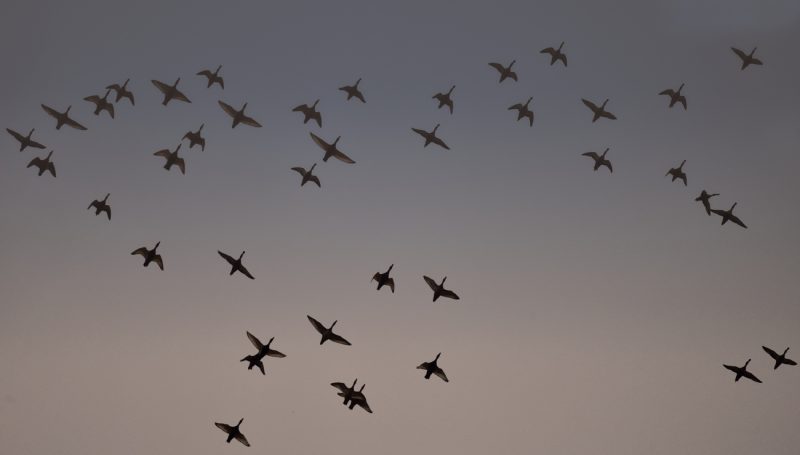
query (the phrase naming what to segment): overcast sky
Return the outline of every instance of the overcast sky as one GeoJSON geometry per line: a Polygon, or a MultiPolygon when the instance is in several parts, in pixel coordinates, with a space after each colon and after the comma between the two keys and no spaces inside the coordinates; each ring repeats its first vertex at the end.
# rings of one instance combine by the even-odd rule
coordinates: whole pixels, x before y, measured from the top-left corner
{"type": "Polygon", "coordinates": [[[365,2],[35,2],[6,0],[0,20],[0,50],[6,61],[0,76],[0,126],[33,135],[49,149],[18,152],[18,142],[3,132],[0,149],[0,452],[11,454],[193,454],[250,453],[448,454],[651,455],[796,455],[800,441],[800,367],[773,368],[762,344],[800,360],[800,181],[796,176],[800,160],[800,4],[796,1],[737,1],[365,2]],[[128,78],[137,103],[116,105],[116,119],[92,116],[93,105],[82,100],[128,78]],[[188,172],[166,171],[154,151],[177,146],[183,134],[204,124],[206,150],[181,148],[188,172]],[[364,382],[373,414],[345,409],[330,382],[364,382]],[[244,334],[249,330],[288,356],[265,359],[266,377],[238,361],[254,351],[244,334]],[[703,189],[721,194],[711,204],[726,209],[737,201],[736,213],[750,228],[723,225],[693,200],[703,189]],[[309,130],[333,141],[357,163],[327,162],[309,137],[309,130]],[[353,345],[320,344],[305,315],[335,326],[353,345]],[[264,128],[231,127],[217,100],[247,109],[264,128]],[[174,101],[165,108],[151,78],[171,83],[177,78],[191,105],[174,101]],[[89,130],[56,129],[40,103],[71,112],[89,130]],[[240,417],[252,448],[226,443],[214,420],[234,424],[240,417]],[[166,269],[146,268],[129,252],[159,242],[166,269]],[[446,282],[462,299],[433,302],[422,275],[446,282]],[[605,100],[619,120],[594,122],[580,99],[605,100]],[[254,281],[230,272],[216,250],[237,256],[243,250],[254,281]],[[51,149],[59,177],[39,176],[26,163],[51,149]],[[292,107],[318,100],[324,127],[304,123],[292,107]],[[506,108],[531,96],[536,118],[532,129],[506,108]],[[370,276],[392,264],[397,293],[376,290],[370,276]],[[431,130],[436,125],[451,151],[424,145],[411,127],[431,130]],[[598,170],[580,153],[608,148],[615,173],[598,170]],[[439,353],[450,384],[414,368],[439,353]],[[672,108],[659,92],[683,84],[690,109],[672,108]],[[519,81],[497,82],[498,74],[486,64],[515,60],[519,81]],[[290,167],[316,164],[322,187],[304,185],[290,167]],[[721,365],[745,363],[764,383],[735,380],[721,365]],[[553,65],[538,50],[563,42],[570,66],[553,65]],[[210,88],[196,72],[221,65],[226,89],[210,88]],[[439,110],[431,96],[454,85],[455,113],[439,110]],[[756,53],[765,65],[742,70],[731,46],[756,53]],[[110,222],[85,208],[109,192],[113,216],[110,222]],[[359,79],[367,104],[349,100],[337,88],[359,79]],[[685,159],[688,187],[663,175],[685,159]]]}

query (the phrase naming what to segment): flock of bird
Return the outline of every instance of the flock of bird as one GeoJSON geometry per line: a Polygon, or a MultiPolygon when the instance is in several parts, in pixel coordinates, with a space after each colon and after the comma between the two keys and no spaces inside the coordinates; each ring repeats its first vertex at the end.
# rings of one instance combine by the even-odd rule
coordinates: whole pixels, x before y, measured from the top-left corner
{"type": "MultiPolygon", "coordinates": [[[[125,99],[135,107],[134,94],[128,89],[129,79],[123,83],[107,85],[104,96],[94,95],[83,98],[94,105],[93,113],[97,116],[104,112],[113,119],[115,115],[115,105],[125,99]],[[113,103],[108,98],[113,91],[115,95],[113,103]]],[[[183,140],[189,141],[189,149],[199,146],[202,151],[205,147],[202,124],[197,130],[187,132],[174,150],[162,149],[153,154],[164,159],[164,168],[169,170],[175,165],[185,175],[187,162],[179,155],[183,140]]],[[[285,354],[271,348],[273,337],[265,344],[248,331],[246,335],[257,352],[240,359],[248,364],[248,371],[255,367],[265,374],[263,359],[267,357],[283,358],[285,354]]],[[[356,391],[357,379],[349,386],[341,382],[331,383],[350,410],[357,406],[372,414],[364,390],[364,384],[356,391]]],[[[329,142],[310,131],[310,139],[324,152],[322,161],[327,162],[331,157],[349,165],[356,162],[338,148],[340,136],[329,142]]],[[[710,199],[719,195],[703,190],[695,200],[701,202],[707,215],[715,214],[721,217],[723,225],[730,221],[744,228],[745,224],[733,213],[736,203],[727,210],[711,208],[710,199]]],[[[243,125],[259,128],[262,124],[246,114],[247,102],[239,110],[219,99],[218,105],[232,119],[231,128],[243,125]]],[[[166,106],[173,100],[188,103],[192,102],[178,87],[181,77],[171,85],[157,80],[150,81],[163,95],[162,105],[166,106]]],[[[334,321],[327,327],[308,314],[307,320],[321,336],[320,345],[328,341],[349,346],[350,342],[332,330],[338,321],[334,321]]],[[[65,125],[81,131],[88,129],[70,116],[71,105],[63,113],[42,103],[41,108],[57,122],[55,126],[58,131],[65,125]]],[[[427,275],[422,277],[433,292],[433,303],[440,298],[459,300],[457,293],[444,287],[447,276],[438,283],[427,275]]],[[[164,262],[157,250],[161,242],[157,242],[151,249],[142,246],[130,254],[143,256],[145,268],[153,262],[164,271],[164,262]]],[[[580,100],[592,112],[592,123],[601,119],[616,120],[616,115],[607,110],[608,98],[599,105],[587,99],[580,100]]],[[[219,255],[230,265],[230,276],[238,272],[250,279],[256,279],[243,264],[244,251],[236,258],[218,250],[219,255]]],[[[312,105],[302,104],[291,110],[303,114],[303,124],[313,121],[322,128],[322,114],[317,110],[318,98],[312,105]]],[[[441,125],[437,124],[429,131],[419,128],[410,129],[424,139],[424,148],[432,143],[449,151],[449,146],[436,134],[441,125]]],[[[45,145],[33,139],[34,128],[26,135],[7,128],[8,133],[20,143],[19,152],[27,148],[46,149],[45,145]]],[[[26,167],[36,167],[40,176],[47,172],[56,176],[52,149],[45,158],[34,157],[26,167]]],[[[227,434],[227,443],[235,439],[246,446],[251,445],[240,429],[243,418],[234,426],[223,423],[214,424],[227,434]]],[[[431,361],[422,363],[416,368],[425,370],[425,380],[434,375],[448,383],[448,377],[438,363],[441,352],[431,361]]],[[[509,80],[517,81],[519,76],[511,69],[517,61],[513,60],[506,66],[499,63],[488,63],[499,75],[499,83],[509,80]]],[[[533,127],[534,113],[530,107],[532,97],[525,102],[512,105],[507,109],[517,111],[517,121],[524,119],[533,127]]],[[[377,282],[377,291],[387,286],[394,294],[395,282],[391,275],[393,264],[385,272],[376,272],[371,281],[377,282]]],[[[592,151],[581,154],[594,160],[594,172],[604,166],[613,174],[612,162],[606,157],[609,147],[600,154],[592,151]]],[[[550,55],[550,66],[559,62],[566,68],[567,60],[563,41],[558,48],[548,47],[539,52],[550,55]]],[[[221,90],[225,87],[220,65],[214,71],[204,70],[195,74],[207,78],[207,89],[217,84],[221,90]]],[[[658,94],[669,97],[669,108],[680,103],[687,110],[687,99],[682,93],[684,83],[675,90],[667,89],[658,94]]],[[[310,181],[321,188],[320,178],[312,173],[318,164],[314,163],[309,169],[297,166],[290,169],[302,176],[301,187],[310,181]]],[[[366,99],[359,86],[361,82],[361,77],[354,84],[340,87],[348,101],[354,99],[366,104],[366,99]]],[[[440,109],[446,106],[452,116],[454,110],[453,93],[456,87],[452,85],[448,91],[433,95],[440,109]]],[[[105,214],[111,220],[110,193],[101,200],[93,200],[87,209],[95,209],[95,215],[105,214]]],[[[751,65],[763,65],[761,61],[754,57],[755,48],[748,54],[736,48],[730,48],[741,60],[741,70],[751,65]]],[[[786,357],[788,347],[781,355],[767,347],[762,347],[775,361],[775,370],[782,364],[797,365],[794,361],[786,357]]],[[[747,369],[749,358],[743,367],[723,365],[735,373],[737,382],[742,376],[757,382],[762,382],[747,369]]],[[[679,166],[669,170],[665,175],[688,185],[684,159],[679,166]]]]}

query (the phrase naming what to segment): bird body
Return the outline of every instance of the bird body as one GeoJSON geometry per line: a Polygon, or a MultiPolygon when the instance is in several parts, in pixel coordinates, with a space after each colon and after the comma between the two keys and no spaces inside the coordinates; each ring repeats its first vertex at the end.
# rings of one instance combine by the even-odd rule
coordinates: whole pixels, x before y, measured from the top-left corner
{"type": "Polygon", "coordinates": [[[720,195],[717,193],[709,194],[706,190],[702,190],[700,195],[694,200],[702,203],[708,216],[712,215],[711,214],[710,198],[720,195]]]}
{"type": "Polygon", "coordinates": [[[731,46],[731,50],[740,58],[742,62],[740,70],[744,70],[746,68],[751,65],[763,65],[762,61],[754,57],[754,54],[757,48],[756,46],[748,55],[741,50],[731,46]]]}
{"type": "Polygon", "coordinates": [[[247,336],[250,341],[258,350],[257,354],[245,356],[240,362],[248,361],[248,370],[251,370],[255,366],[257,366],[264,376],[265,372],[263,362],[263,358],[267,356],[278,358],[284,358],[286,355],[276,350],[269,348],[274,339],[274,337],[270,339],[266,345],[261,342],[258,338],[248,331],[247,336]]]}
{"type": "Polygon", "coordinates": [[[763,350],[766,352],[775,360],[774,369],[776,369],[783,364],[792,366],[796,366],[797,364],[795,361],[786,357],[789,348],[787,347],[782,354],[778,354],[773,350],[765,346],[762,346],[763,350]]]}
{"type": "Polygon", "coordinates": [[[250,448],[250,444],[245,436],[241,433],[240,428],[243,419],[242,417],[236,426],[231,426],[227,424],[215,422],[215,426],[223,431],[228,435],[226,441],[228,443],[235,439],[245,446],[250,448]]]}
{"type": "Polygon", "coordinates": [[[729,210],[711,209],[711,212],[718,215],[722,217],[721,225],[723,225],[730,221],[744,228],[748,228],[738,217],[733,214],[733,211],[737,203],[734,203],[729,210]]]}
{"type": "Polygon", "coordinates": [[[152,262],[156,263],[163,272],[164,268],[162,256],[156,253],[156,251],[161,242],[157,242],[153,249],[149,250],[145,247],[141,247],[133,251],[130,255],[140,255],[144,257],[144,261],[143,266],[146,267],[152,262]]]}

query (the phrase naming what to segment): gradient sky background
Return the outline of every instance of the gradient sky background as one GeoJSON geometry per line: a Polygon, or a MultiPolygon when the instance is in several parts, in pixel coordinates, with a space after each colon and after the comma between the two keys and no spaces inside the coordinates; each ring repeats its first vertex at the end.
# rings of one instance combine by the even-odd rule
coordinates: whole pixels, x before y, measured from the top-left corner
{"type": "Polygon", "coordinates": [[[3,132],[0,182],[0,452],[11,454],[275,453],[438,454],[796,454],[800,443],[800,367],[773,368],[761,344],[800,355],[800,212],[800,111],[800,3],[793,1],[682,1],[672,2],[373,2],[5,2],[0,22],[0,48],[7,64],[0,74],[0,126],[28,132],[53,149],[58,179],[24,168],[39,150],[18,151],[18,143],[3,132]],[[92,106],[81,99],[129,77],[138,104],[118,104],[116,120],[91,115],[92,106]],[[182,148],[188,175],[164,171],[155,150],[175,147],[184,133],[205,122],[206,150],[182,148]],[[238,361],[253,351],[244,331],[273,342],[288,358],[266,360],[266,378],[238,361]],[[364,381],[373,414],[343,408],[330,381],[364,381]],[[723,194],[712,202],[724,209],[734,203],[748,230],[708,217],[693,198],[703,189],[723,194]],[[353,346],[320,345],[305,314],[336,325],[353,346]],[[173,102],[165,108],[149,79],[176,79],[193,104],[173,102]],[[307,132],[318,130],[358,163],[325,162],[307,132]],[[216,100],[247,108],[264,128],[231,127],[216,100]],[[90,130],[56,129],[39,104],[71,110],[90,130]],[[463,299],[433,304],[422,274],[446,281],[463,299]],[[416,366],[439,353],[451,382],[425,381],[416,366]],[[213,421],[237,422],[254,446],[227,445],[213,421]],[[158,242],[166,271],[143,267],[131,250],[158,242]],[[229,274],[217,250],[244,256],[255,281],[229,274]],[[620,120],[592,123],[581,97],[608,103],[620,120]],[[304,124],[291,107],[319,99],[324,128],[304,124]],[[425,148],[411,127],[429,129],[441,122],[440,135],[453,149],[425,148]],[[690,110],[667,109],[668,99],[656,93],[684,82],[690,110]],[[765,383],[737,382],[721,363],[741,365],[752,356],[751,368],[765,383]],[[376,291],[368,279],[392,263],[398,292],[376,291]],[[196,71],[222,64],[227,89],[207,89],[196,71]],[[742,71],[729,46],[757,50],[765,65],[742,71]],[[552,66],[538,50],[564,40],[570,67],[552,66]],[[506,108],[532,95],[536,121],[531,129],[506,108]],[[592,162],[580,153],[607,148],[616,172],[592,171],[592,162]],[[454,116],[438,109],[430,96],[456,83],[454,116]],[[487,63],[514,60],[520,80],[501,83],[487,63]],[[314,164],[323,186],[301,186],[291,167],[314,164]],[[113,220],[93,216],[85,206],[110,191],[113,220]],[[337,88],[360,78],[367,103],[347,102],[337,88]],[[685,158],[689,186],[671,182],[663,174],[685,158]]]}

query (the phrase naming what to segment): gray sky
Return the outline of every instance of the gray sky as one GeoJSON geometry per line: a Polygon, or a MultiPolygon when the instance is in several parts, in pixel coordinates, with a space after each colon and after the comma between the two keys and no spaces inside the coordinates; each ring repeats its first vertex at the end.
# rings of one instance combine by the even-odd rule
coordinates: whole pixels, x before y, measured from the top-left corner
{"type": "Polygon", "coordinates": [[[792,1],[683,1],[675,2],[415,2],[170,2],[6,2],[0,22],[0,49],[7,65],[0,75],[0,125],[34,135],[55,151],[56,180],[24,167],[39,151],[17,152],[18,143],[4,133],[0,158],[0,365],[0,451],[13,454],[156,453],[384,453],[523,453],[619,455],[797,453],[800,368],[773,368],[761,344],[800,355],[800,271],[799,156],[800,4],[792,1]],[[116,120],[95,116],[84,98],[128,77],[138,104],[118,104],[116,120]],[[205,122],[206,151],[182,149],[188,173],[166,172],[153,151],[175,147],[183,134],[205,122]],[[266,360],[266,378],[237,361],[252,351],[245,330],[274,343],[288,358],[266,360]],[[365,381],[373,415],[343,408],[330,381],[365,381]],[[708,217],[693,199],[703,189],[720,193],[713,205],[726,209],[734,202],[747,230],[708,217]],[[353,346],[320,345],[305,314],[336,325],[353,346]],[[264,128],[230,127],[230,119],[216,106],[219,98],[237,107],[243,103],[264,128]],[[55,130],[39,103],[71,111],[89,131],[55,130]],[[338,143],[357,163],[324,162],[308,131],[338,143]],[[149,79],[176,80],[192,102],[165,106],[149,79]],[[433,304],[422,274],[446,281],[463,299],[433,304]],[[166,270],[144,269],[129,251],[158,242],[166,270]],[[229,273],[216,249],[237,255],[242,249],[255,282],[229,273]],[[227,445],[213,421],[237,422],[254,446],[227,445]],[[424,379],[415,366],[439,353],[451,383],[424,379]],[[592,122],[581,98],[604,100],[620,120],[592,122]],[[304,124],[292,107],[319,99],[324,128],[304,124]],[[410,127],[430,129],[436,124],[452,150],[425,147],[410,127]],[[684,83],[690,110],[670,109],[659,91],[684,83]],[[751,368],[765,383],[737,382],[721,363],[741,365],[752,356],[751,368]],[[368,278],[392,264],[398,292],[376,291],[368,278]],[[539,50],[564,40],[570,67],[551,66],[539,50]],[[222,64],[226,90],[208,89],[195,72],[222,64]],[[506,108],[531,96],[536,119],[531,129],[506,108]],[[520,80],[501,83],[487,63],[514,60],[520,80]],[[111,192],[112,222],[85,211],[88,202],[111,192]],[[616,172],[597,171],[582,153],[607,148],[616,172]],[[438,109],[430,97],[456,83],[454,116],[438,109]],[[742,71],[730,45],[756,52],[766,64],[742,71]],[[314,164],[324,187],[304,186],[290,168],[314,164]],[[337,88],[360,78],[367,103],[347,102],[337,88]],[[685,158],[689,187],[670,182],[663,174],[685,158]]]}

